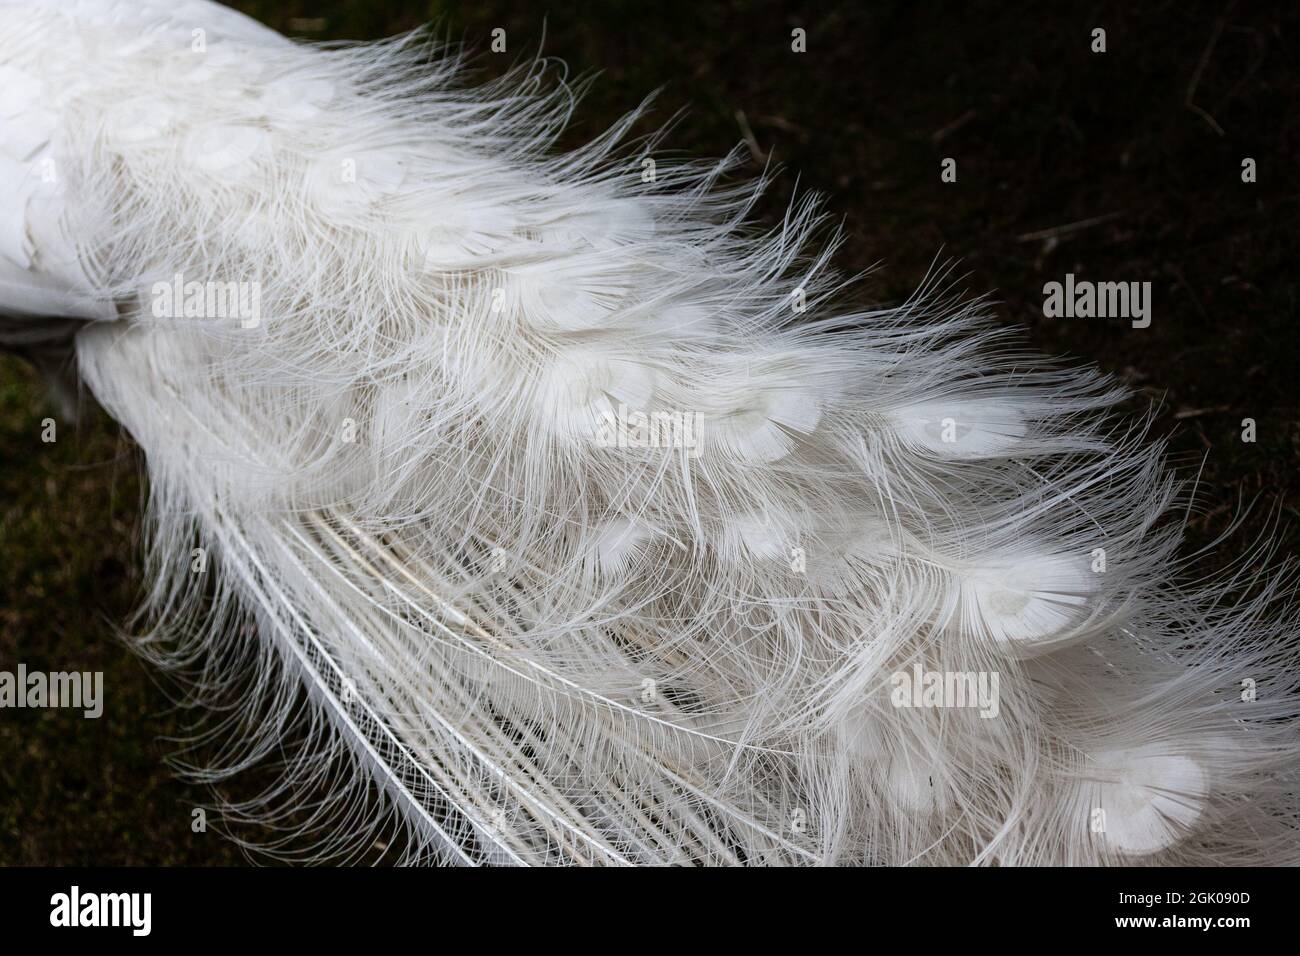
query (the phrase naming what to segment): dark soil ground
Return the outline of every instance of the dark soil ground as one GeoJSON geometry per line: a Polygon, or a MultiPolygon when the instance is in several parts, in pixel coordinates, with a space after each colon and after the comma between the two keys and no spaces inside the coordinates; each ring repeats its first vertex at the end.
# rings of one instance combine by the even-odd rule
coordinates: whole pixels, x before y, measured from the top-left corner
{"type": "MultiPolygon", "coordinates": [[[[232,3],[289,34],[310,39],[375,38],[435,21],[448,36],[485,52],[493,27],[507,30],[507,54],[483,54],[476,63],[486,77],[535,51],[545,29],[545,50],[579,73],[601,73],[567,139],[576,144],[598,132],[652,89],[663,87],[653,122],[689,107],[668,143],[674,151],[717,156],[747,137],[755,174],[769,158],[788,169],[762,212],[776,218],[796,185],[828,194],[830,212],[844,218],[848,241],[838,261],[846,273],[878,265],[863,291],[879,301],[901,300],[915,287],[937,255],[957,258],[966,290],[994,295],[1000,320],[1024,328],[1037,349],[1100,365],[1135,388],[1134,410],[1158,409],[1154,426],[1188,479],[1201,474],[1189,545],[1204,545],[1228,528],[1244,503],[1255,502],[1236,536],[1207,555],[1203,570],[1224,566],[1258,534],[1273,530],[1284,554],[1300,543],[1300,388],[1297,384],[1300,7],[1283,3],[1168,2],[1064,4],[887,0],[833,4],[621,2],[545,5],[481,0],[466,3],[298,0],[232,3]],[[1043,318],[1043,285],[1070,272],[1084,280],[1152,282],[1154,319],[1146,330],[1124,320],[1043,318]],[[939,181],[944,157],[957,159],[958,182],[939,181]],[[1091,30],[1106,29],[1107,53],[1090,52],[1091,30]],[[790,51],[794,28],[807,31],[807,53],[790,51]],[[1258,441],[1241,441],[1242,419],[1256,420],[1258,441]],[[1242,160],[1257,163],[1258,182],[1242,183],[1242,160]]],[[[41,443],[41,419],[57,415],[29,369],[7,357],[0,366],[0,668],[103,670],[108,700],[105,718],[92,722],[62,710],[0,712],[0,864],[222,864],[243,858],[217,834],[191,832],[191,809],[207,795],[173,780],[162,761],[183,718],[115,633],[139,594],[136,451],[115,426],[94,412],[79,425],[60,420],[57,444],[41,443]]]]}

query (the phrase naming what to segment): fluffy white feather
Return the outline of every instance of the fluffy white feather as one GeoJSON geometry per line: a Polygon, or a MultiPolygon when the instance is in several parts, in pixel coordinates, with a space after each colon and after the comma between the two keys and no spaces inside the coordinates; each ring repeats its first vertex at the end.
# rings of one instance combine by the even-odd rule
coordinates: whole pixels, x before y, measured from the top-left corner
{"type": "Polygon", "coordinates": [[[804,199],[767,235],[744,224],[761,186],[725,183],[733,164],[659,163],[657,183],[642,182],[640,160],[656,144],[620,149],[632,117],[575,154],[550,151],[574,103],[563,84],[543,95],[541,62],[478,90],[457,86],[457,62],[417,38],[329,48],[296,45],[214,3],[0,0],[0,338],[66,347],[76,318],[75,357],[88,388],[145,450],[151,486],[146,652],[222,708],[195,744],[194,774],[211,781],[292,749],[284,781],[226,812],[237,832],[285,858],[355,858],[392,826],[404,859],[506,864],[741,863],[1265,863],[1296,860],[1297,676],[1289,575],[1248,566],[1221,584],[1181,582],[1176,527],[1157,522],[1175,495],[1153,449],[1105,415],[1120,393],[1097,375],[1029,359],[935,278],[898,309],[837,306],[828,253],[804,254],[822,220],[804,199]],[[993,720],[967,708],[896,707],[889,679],[916,666],[936,673],[998,673],[1001,701],[993,720]],[[156,284],[253,283],[260,320],[156,313],[156,284]],[[699,417],[699,432],[660,430],[656,441],[602,441],[601,424],[619,413],[699,417]],[[194,547],[212,552],[210,575],[191,573],[194,547]]]}

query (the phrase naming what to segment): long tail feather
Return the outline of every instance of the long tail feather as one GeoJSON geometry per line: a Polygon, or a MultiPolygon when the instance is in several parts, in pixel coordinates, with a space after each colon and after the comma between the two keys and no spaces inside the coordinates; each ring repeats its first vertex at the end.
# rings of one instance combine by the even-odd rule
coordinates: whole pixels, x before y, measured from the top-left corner
{"type": "Polygon", "coordinates": [[[24,130],[25,193],[0,211],[22,221],[16,244],[0,233],[0,312],[74,317],[80,375],[148,458],[151,586],[140,646],[216,705],[206,780],[279,758],[297,726],[301,748],[259,798],[227,807],[232,822],[262,820],[271,853],[358,859],[395,827],[402,859],[478,864],[1215,863],[1295,861],[1297,855],[1297,655],[1291,570],[1249,564],[1220,581],[1189,585],[1167,510],[1181,499],[1142,429],[1110,418],[1121,391],[1093,371],[1061,368],[1025,352],[937,269],[914,298],[895,308],[852,308],[828,262],[836,240],[808,255],[824,224],[814,199],[797,200],[777,229],[761,234],[746,219],[763,185],[730,182],[735,162],[673,164],[653,155],[658,138],[623,146],[638,114],[573,154],[551,152],[576,98],[538,62],[477,90],[458,86],[459,62],[417,35],[371,45],[301,47],[212,4],[0,1],[0,68],[13,83],[3,124],[24,130]],[[932,675],[959,691],[993,690],[983,707],[926,705],[932,675]],[[29,180],[41,158],[58,171],[53,184],[29,180]]]}

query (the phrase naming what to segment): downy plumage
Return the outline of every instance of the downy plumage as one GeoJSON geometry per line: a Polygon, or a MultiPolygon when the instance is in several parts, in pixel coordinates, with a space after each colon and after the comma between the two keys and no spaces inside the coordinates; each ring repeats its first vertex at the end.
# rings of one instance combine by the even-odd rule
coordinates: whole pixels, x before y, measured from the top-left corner
{"type": "Polygon", "coordinates": [[[807,254],[823,221],[814,200],[797,200],[777,229],[759,233],[746,218],[762,186],[729,180],[735,161],[647,165],[658,139],[624,144],[636,114],[576,153],[552,150],[576,97],[538,61],[479,89],[457,86],[458,60],[415,36],[370,45],[298,45],[225,8],[197,0],[0,0],[0,338],[56,365],[69,353],[90,393],[132,434],[148,461],[149,581],[138,646],[216,708],[187,771],[212,781],[262,762],[284,762],[282,778],[253,800],[224,808],[235,832],[288,859],[360,859],[391,827],[402,860],[474,863],[1226,864],[1297,859],[1297,662],[1290,571],[1250,561],[1219,582],[1185,581],[1176,522],[1160,519],[1177,494],[1156,447],[1107,412],[1122,393],[1099,374],[1042,362],[933,277],[901,307],[854,310],[829,266],[833,238],[807,254]],[[996,716],[967,707],[898,698],[899,674],[997,675],[996,716]]]}

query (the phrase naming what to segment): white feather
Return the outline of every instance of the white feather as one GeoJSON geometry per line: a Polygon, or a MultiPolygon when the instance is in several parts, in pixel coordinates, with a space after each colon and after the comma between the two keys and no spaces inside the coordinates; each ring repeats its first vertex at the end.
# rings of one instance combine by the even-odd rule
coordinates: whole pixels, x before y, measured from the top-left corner
{"type": "Polygon", "coordinates": [[[744,222],[762,186],[722,186],[733,165],[660,162],[654,184],[638,175],[651,146],[620,148],[634,117],[570,155],[550,150],[573,106],[566,87],[545,95],[540,62],[477,90],[460,87],[456,67],[412,37],[351,47],[300,47],[219,5],[204,2],[0,0],[0,343],[72,350],[88,389],[137,441],[148,459],[150,536],[142,650],[217,705],[211,731],[194,741],[192,773],[208,783],[289,752],[284,783],[225,811],[242,836],[287,859],[355,858],[391,829],[402,859],[504,864],[751,863],[1093,864],[1141,856],[1176,864],[1296,861],[1297,673],[1290,582],[1254,562],[1223,581],[1189,585],[1176,558],[1177,526],[1159,521],[1175,494],[1157,454],[1106,416],[1121,394],[1099,377],[1010,354],[976,307],[937,295],[941,272],[901,307],[862,311],[835,302],[829,251],[805,255],[821,221],[814,201],[798,200],[776,230],[756,235],[744,222]],[[155,282],[255,286],[262,321],[245,323],[153,309],[155,282]],[[901,706],[889,689],[898,674],[998,675],[996,715],[952,704],[901,706]],[[635,442],[606,441],[610,417],[638,413],[691,423],[635,442]],[[188,558],[199,545],[212,551],[212,577],[195,579],[188,558]],[[1248,676],[1267,690],[1247,705],[1234,690],[1248,676]]]}

